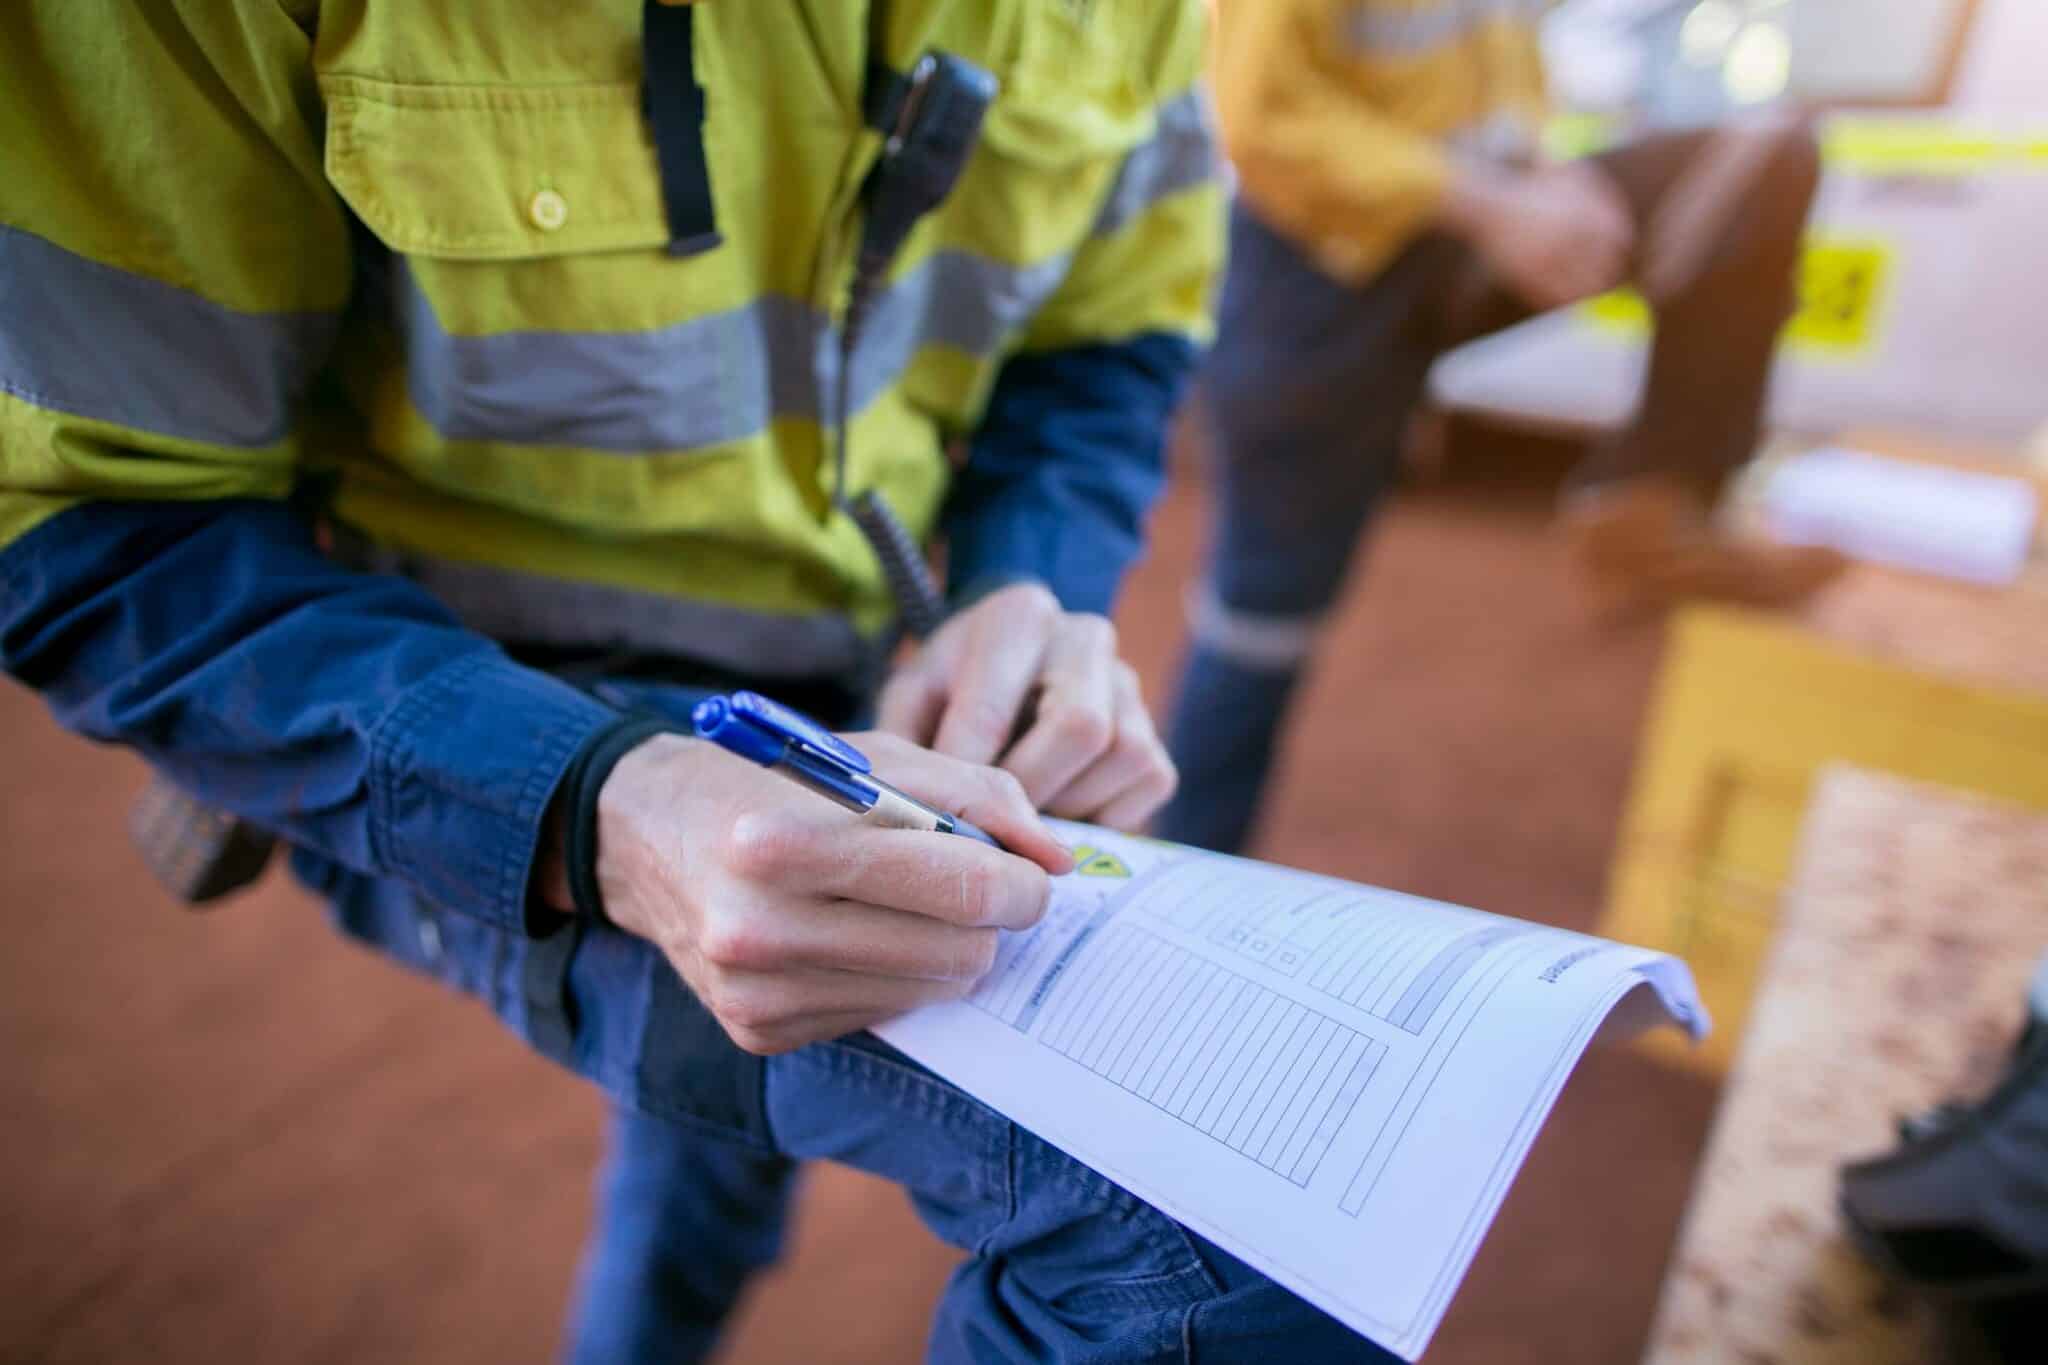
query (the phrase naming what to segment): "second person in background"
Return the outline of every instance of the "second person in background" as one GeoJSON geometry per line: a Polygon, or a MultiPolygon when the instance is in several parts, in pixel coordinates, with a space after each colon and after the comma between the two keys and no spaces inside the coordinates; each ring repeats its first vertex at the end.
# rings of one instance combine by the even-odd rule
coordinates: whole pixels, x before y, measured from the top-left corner
{"type": "Polygon", "coordinates": [[[1436,356],[1458,344],[1634,280],[1649,298],[1658,322],[1646,391],[1631,422],[1576,471],[1565,511],[1580,564],[1605,588],[1659,599],[1700,593],[1772,603],[1806,593],[1840,568],[1833,552],[1741,545],[1716,537],[1706,516],[1724,480],[1754,453],[1777,336],[1793,302],[1794,267],[1819,168],[1812,136],[1796,122],[1654,136],[1580,162],[1546,163],[1537,149],[1546,85],[1536,25],[1550,0],[1221,0],[1213,73],[1226,146],[1241,178],[1218,335],[1202,384],[1213,428],[1216,524],[1168,741],[1183,780],[1158,829],[1166,838],[1230,852],[1243,846],[1255,816],[1285,713],[1364,527],[1395,473],[1404,435],[1436,356]]]}

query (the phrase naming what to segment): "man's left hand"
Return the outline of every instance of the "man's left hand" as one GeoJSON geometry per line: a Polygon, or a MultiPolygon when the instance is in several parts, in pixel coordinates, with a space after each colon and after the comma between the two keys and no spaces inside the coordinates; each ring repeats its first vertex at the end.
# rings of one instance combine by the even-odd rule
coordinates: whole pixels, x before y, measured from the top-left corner
{"type": "Polygon", "coordinates": [[[1135,831],[1170,797],[1178,779],[1143,702],[1135,671],[1119,658],[1115,629],[1104,616],[1064,612],[1050,592],[1037,584],[1018,584],[992,593],[942,626],[882,691],[879,727],[968,762],[1001,766],[1018,778],[1035,806],[1054,815],[1135,831]]]}

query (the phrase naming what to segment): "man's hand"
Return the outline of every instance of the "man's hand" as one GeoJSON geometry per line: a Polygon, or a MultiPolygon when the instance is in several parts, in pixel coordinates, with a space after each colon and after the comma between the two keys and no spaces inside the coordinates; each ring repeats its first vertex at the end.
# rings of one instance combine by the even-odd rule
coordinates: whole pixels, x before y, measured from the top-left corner
{"type": "Polygon", "coordinates": [[[880,698],[880,728],[974,764],[998,764],[1017,778],[1033,806],[1057,815],[1135,831],[1172,795],[1177,777],[1143,702],[1135,672],[1119,658],[1114,627],[1102,616],[1063,612],[1049,591],[1035,584],[1000,589],[947,622],[885,687],[880,698]]]}
{"type": "Polygon", "coordinates": [[[1629,276],[1636,231],[1628,205],[1614,184],[1596,167],[1573,161],[1522,173],[1478,166],[1458,175],[1446,203],[1444,226],[1467,241],[1503,283],[1536,310],[1549,310],[1595,296],[1619,285],[1629,276]]]}
{"type": "Polygon", "coordinates": [[[961,837],[875,827],[704,741],[661,735],[626,754],[599,791],[597,877],[607,913],[620,927],[655,943],[735,1042],[752,1053],[769,1054],[858,1030],[923,1004],[963,996],[994,962],[998,928],[1025,929],[1039,920],[1048,898],[1048,874],[1071,870],[1071,856],[1039,819],[1015,778],[914,747],[891,735],[852,736],[890,781],[931,804],[960,813],[997,837],[1013,854],[961,837]]]}

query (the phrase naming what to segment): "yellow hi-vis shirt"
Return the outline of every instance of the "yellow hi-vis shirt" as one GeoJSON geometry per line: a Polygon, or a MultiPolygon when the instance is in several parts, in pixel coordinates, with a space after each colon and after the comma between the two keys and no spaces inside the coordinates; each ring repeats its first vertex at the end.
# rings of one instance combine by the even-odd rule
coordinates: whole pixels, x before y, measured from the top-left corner
{"type": "MultiPolygon", "coordinates": [[[[668,648],[762,675],[836,671],[893,615],[881,568],[856,526],[830,508],[829,415],[839,327],[857,236],[857,192],[880,147],[861,117],[869,6],[849,0],[709,0],[693,5],[695,72],[708,97],[704,139],[722,247],[675,259],[643,100],[640,0],[142,0],[110,6],[51,0],[0,9],[0,306],[17,312],[0,334],[0,456],[0,546],[82,499],[281,498],[310,465],[335,475],[337,516],[489,633],[540,643],[668,648]]],[[[1002,88],[959,185],[913,233],[873,304],[854,369],[850,491],[879,490],[918,535],[929,531],[946,481],[946,445],[974,428],[1006,357],[1164,332],[1202,339],[1221,248],[1222,193],[1199,92],[1205,19],[1199,0],[893,0],[883,57],[899,71],[935,47],[993,71],[1002,88]]]]}
{"type": "Polygon", "coordinates": [[[1353,284],[1371,278],[1431,222],[1441,203],[1454,152],[1480,157],[1517,156],[1533,149],[1545,106],[1545,85],[1536,24],[1555,0],[1219,0],[1213,80],[1225,146],[1239,176],[1241,193],[1261,218],[1301,245],[1327,273],[1353,284]]]}

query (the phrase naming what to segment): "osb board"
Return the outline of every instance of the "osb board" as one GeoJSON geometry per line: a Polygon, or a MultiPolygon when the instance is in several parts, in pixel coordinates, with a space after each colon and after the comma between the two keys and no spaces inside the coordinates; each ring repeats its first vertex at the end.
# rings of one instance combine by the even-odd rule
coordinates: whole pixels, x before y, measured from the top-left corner
{"type": "Polygon", "coordinates": [[[1676,617],[1619,840],[1601,934],[1677,954],[1691,963],[1717,1028],[1697,1049],[1657,1034],[1643,1046],[1682,1065],[1724,1071],[1740,1038],[1756,974],[1768,947],[1816,770],[1839,761],[2048,810],[2048,696],[1961,682],[1877,660],[1770,616],[1696,607],[1676,617]]]}
{"type": "Polygon", "coordinates": [[[1647,1359],[1655,1365],[1737,1362],[1747,1365],[1913,1365],[1939,1357],[1924,1323],[1857,1258],[1840,1235],[1834,1208],[1839,1163],[1891,1149],[1896,1119],[1959,1093],[1982,1093],[2021,1027],[2027,983],[2048,942],[2048,816],[1871,773],[1832,767],[1817,781],[1794,878],[1748,1030],[1726,1090],[1656,1318],[1647,1359]]]}

